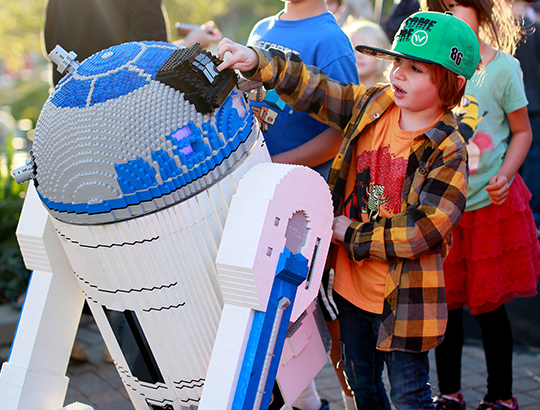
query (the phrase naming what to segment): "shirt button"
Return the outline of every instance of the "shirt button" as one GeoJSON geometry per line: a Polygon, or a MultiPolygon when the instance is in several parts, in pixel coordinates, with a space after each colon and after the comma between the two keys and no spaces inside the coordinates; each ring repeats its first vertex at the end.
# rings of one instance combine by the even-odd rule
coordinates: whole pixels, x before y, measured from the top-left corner
{"type": "Polygon", "coordinates": [[[421,175],[425,175],[427,172],[427,171],[425,167],[421,167],[419,168],[419,172],[421,175]]]}
{"type": "Polygon", "coordinates": [[[378,113],[376,113],[373,115],[375,119],[378,119],[380,116],[380,114],[378,113]]]}

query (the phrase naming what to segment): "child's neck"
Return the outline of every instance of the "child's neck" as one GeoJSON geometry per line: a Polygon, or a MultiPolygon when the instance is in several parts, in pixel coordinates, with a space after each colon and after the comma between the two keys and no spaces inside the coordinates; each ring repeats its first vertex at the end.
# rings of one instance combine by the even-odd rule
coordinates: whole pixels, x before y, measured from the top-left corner
{"type": "Polygon", "coordinates": [[[401,108],[400,113],[399,126],[401,130],[406,131],[414,131],[426,128],[428,126],[434,122],[443,112],[440,107],[434,107],[433,109],[425,110],[418,112],[419,111],[414,112],[406,109],[401,108]]]}
{"type": "Polygon", "coordinates": [[[284,12],[280,16],[280,20],[298,20],[307,18],[317,16],[324,13],[328,11],[325,0],[306,0],[298,2],[286,2],[284,8],[284,12]]]}
{"type": "Polygon", "coordinates": [[[479,45],[480,43],[480,50],[482,63],[484,67],[488,65],[493,59],[497,53],[497,50],[492,47],[481,40],[480,39],[479,45]]]}

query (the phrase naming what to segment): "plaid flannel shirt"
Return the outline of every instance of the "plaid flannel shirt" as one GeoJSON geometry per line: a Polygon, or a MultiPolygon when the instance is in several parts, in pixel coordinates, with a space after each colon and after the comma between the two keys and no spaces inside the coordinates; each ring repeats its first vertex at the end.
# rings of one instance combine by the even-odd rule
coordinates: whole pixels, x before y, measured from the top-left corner
{"type": "MultiPolygon", "coordinates": [[[[402,194],[401,212],[390,218],[383,218],[376,222],[352,222],[346,232],[344,243],[350,259],[356,261],[368,258],[386,263],[389,267],[384,293],[384,304],[377,348],[384,351],[424,352],[441,343],[446,327],[447,313],[442,265],[450,244],[451,232],[459,222],[465,209],[468,180],[467,152],[462,138],[457,131],[457,124],[452,114],[448,112],[436,126],[415,138],[412,142],[402,194]]],[[[351,167],[353,148],[363,131],[384,114],[394,101],[389,85],[380,85],[367,89],[362,85],[342,84],[333,81],[317,68],[304,65],[298,57],[277,51],[264,51],[255,49],[259,57],[259,69],[243,74],[255,81],[262,81],[267,89],[275,88],[282,99],[294,109],[307,112],[341,132],[344,136],[343,143],[333,163],[328,182],[332,193],[335,214],[340,215],[347,175],[351,167]]]]}

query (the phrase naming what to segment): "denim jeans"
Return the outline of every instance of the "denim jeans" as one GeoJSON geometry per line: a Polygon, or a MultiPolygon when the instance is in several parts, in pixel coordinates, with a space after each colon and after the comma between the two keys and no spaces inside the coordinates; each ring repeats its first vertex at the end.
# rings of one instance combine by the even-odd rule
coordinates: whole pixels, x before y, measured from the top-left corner
{"type": "Polygon", "coordinates": [[[342,355],[343,367],[347,381],[353,392],[357,408],[364,410],[387,410],[391,409],[382,378],[384,363],[386,363],[391,389],[390,396],[397,410],[405,410],[434,409],[431,396],[431,388],[429,384],[429,365],[428,352],[418,353],[394,352],[383,352],[376,349],[376,343],[381,319],[381,315],[366,312],[352,304],[334,292],[334,297],[339,309],[339,320],[341,331],[342,355]]]}

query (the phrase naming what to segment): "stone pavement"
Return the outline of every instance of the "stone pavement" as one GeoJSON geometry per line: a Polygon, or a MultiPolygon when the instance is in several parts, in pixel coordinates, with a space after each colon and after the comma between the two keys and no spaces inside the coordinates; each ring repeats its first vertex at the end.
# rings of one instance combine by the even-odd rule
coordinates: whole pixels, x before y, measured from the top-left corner
{"type": "MultiPolygon", "coordinates": [[[[102,355],[103,341],[92,318],[83,314],[77,337],[80,343],[88,353],[89,359],[87,363],[70,363],[67,376],[71,378],[65,403],[68,404],[77,401],[92,405],[95,410],[134,410],[114,366],[103,361],[102,355]]],[[[517,346],[514,353],[514,393],[518,398],[521,410],[540,410],[540,349],[528,349],[517,346]]],[[[463,372],[462,383],[465,400],[469,403],[469,409],[475,409],[484,394],[485,389],[486,371],[482,347],[475,342],[467,341],[463,354],[463,372]]],[[[321,371],[316,379],[317,388],[321,396],[329,401],[331,410],[344,410],[340,387],[332,367],[328,364],[321,371]]],[[[0,306],[0,335],[5,335],[7,316],[17,317],[18,312],[13,308],[0,306]]],[[[9,346],[0,346],[0,362],[6,361],[9,353],[9,346]]],[[[433,387],[437,385],[433,356],[431,351],[431,362],[432,366],[431,379],[433,387]]]]}

